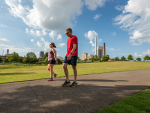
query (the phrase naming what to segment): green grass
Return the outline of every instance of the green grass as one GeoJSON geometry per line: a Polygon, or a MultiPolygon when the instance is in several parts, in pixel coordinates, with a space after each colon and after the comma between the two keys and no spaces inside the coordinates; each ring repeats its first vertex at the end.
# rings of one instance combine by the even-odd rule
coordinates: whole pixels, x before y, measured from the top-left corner
{"type": "Polygon", "coordinates": [[[118,102],[114,104],[99,111],[98,113],[150,113],[150,89],[147,89],[143,91],[131,96],[124,99],[119,102],[118,102]]]}
{"type": "MultiPolygon", "coordinates": [[[[50,74],[48,70],[47,71],[47,66],[25,66],[7,65],[0,65],[0,83],[5,83],[12,82],[23,81],[34,80],[47,78],[51,77],[49,76],[50,74]]],[[[78,63],[77,67],[78,73],[78,75],[92,74],[99,73],[113,72],[120,71],[139,70],[146,69],[150,69],[150,62],[122,62],[118,61],[120,62],[106,62],[88,63],[78,63]]],[[[55,65],[54,68],[54,72],[58,74],[58,77],[62,77],[65,76],[64,73],[62,65],[55,65]]],[[[72,76],[73,74],[72,67],[70,66],[68,66],[69,74],[69,76],[72,76]]]]}

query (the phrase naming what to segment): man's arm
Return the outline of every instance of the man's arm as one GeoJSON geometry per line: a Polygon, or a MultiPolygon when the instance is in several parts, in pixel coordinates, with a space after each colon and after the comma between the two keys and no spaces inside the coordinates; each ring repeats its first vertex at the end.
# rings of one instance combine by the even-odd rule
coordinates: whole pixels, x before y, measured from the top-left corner
{"type": "Polygon", "coordinates": [[[77,44],[73,44],[73,48],[71,52],[70,51],[71,56],[76,49],[77,44]]]}
{"type": "Polygon", "coordinates": [[[73,44],[73,47],[69,55],[68,54],[67,60],[70,60],[73,53],[76,49],[77,45],[78,44],[73,44]]]}

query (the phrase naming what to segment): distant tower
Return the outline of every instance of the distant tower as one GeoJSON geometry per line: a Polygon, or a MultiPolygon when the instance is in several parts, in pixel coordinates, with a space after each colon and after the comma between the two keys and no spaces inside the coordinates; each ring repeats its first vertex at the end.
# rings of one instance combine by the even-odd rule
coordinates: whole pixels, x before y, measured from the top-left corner
{"type": "Polygon", "coordinates": [[[88,55],[88,53],[83,53],[82,56],[82,60],[83,60],[87,59],[88,55]]]}
{"type": "Polygon", "coordinates": [[[97,55],[97,35],[95,38],[95,55],[97,55]]]}
{"type": "Polygon", "coordinates": [[[28,52],[28,56],[31,57],[34,55],[34,52],[28,52]]]}
{"type": "Polygon", "coordinates": [[[7,56],[9,53],[9,49],[7,49],[7,56]]]}
{"type": "Polygon", "coordinates": [[[44,51],[40,51],[39,56],[39,58],[43,58],[44,54],[44,51]]]}
{"type": "Polygon", "coordinates": [[[106,55],[105,50],[105,43],[103,43],[103,56],[105,56],[106,55]]]}
{"type": "Polygon", "coordinates": [[[103,56],[103,48],[104,47],[100,46],[98,48],[98,58],[102,58],[103,56]]]}

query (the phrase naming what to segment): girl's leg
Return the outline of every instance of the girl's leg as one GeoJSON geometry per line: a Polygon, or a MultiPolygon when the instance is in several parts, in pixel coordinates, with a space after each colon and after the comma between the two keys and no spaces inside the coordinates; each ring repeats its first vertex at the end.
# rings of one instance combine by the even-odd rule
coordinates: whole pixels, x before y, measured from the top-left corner
{"type": "Polygon", "coordinates": [[[47,68],[50,72],[50,65],[49,63],[47,68]]]}
{"type": "Polygon", "coordinates": [[[53,68],[54,64],[50,64],[50,68],[51,78],[53,78],[53,73],[54,75],[53,68]]]}

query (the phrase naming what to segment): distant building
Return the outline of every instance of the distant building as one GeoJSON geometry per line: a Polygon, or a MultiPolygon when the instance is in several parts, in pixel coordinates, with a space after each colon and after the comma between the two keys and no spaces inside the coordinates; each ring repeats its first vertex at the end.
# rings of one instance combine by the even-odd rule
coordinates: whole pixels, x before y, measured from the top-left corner
{"type": "Polygon", "coordinates": [[[44,54],[44,51],[40,51],[39,56],[39,58],[43,58],[44,54]]]}
{"type": "Polygon", "coordinates": [[[103,56],[103,47],[101,46],[99,46],[97,52],[98,50],[97,54],[98,52],[98,58],[102,58],[103,56]]]}
{"type": "Polygon", "coordinates": [[[7,54],[9,54],[9,49],[7,49],[7,54]]]}
{"type": "Polygon", "coordinates": [[[88,58],[88,53],[83,53],[82,56],[82,60],[84,60],[88,58]]]}
{"type": "Polygon", "coordinates": [[[28,52],[28,56],[31,57],[34,55],[34,52],[28,52]]]}
{"type": "Polygon", "coordinates": [[[94,55],[90,55],[92,54],[88,55],[87,59],[89,59],[93,57],[94,57],[94,55]]]}
{"type": "Polygon", "coordinates": [[[60,56],[57,56],[57,58],[61,59],[59,60],[63,60],[65,59],[60,56]]]}

